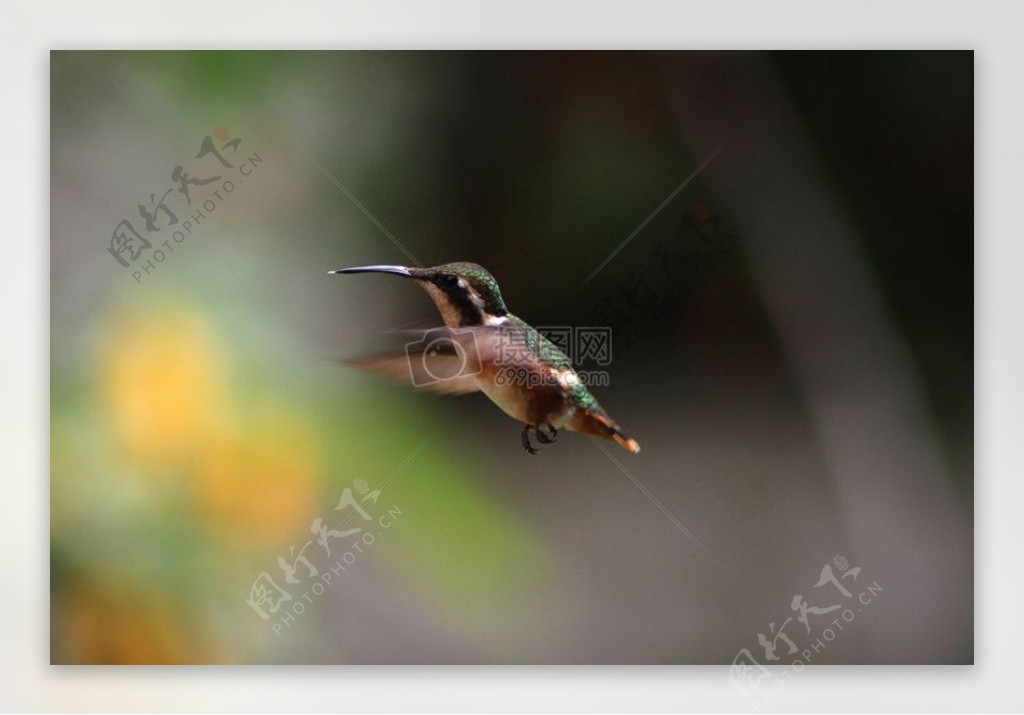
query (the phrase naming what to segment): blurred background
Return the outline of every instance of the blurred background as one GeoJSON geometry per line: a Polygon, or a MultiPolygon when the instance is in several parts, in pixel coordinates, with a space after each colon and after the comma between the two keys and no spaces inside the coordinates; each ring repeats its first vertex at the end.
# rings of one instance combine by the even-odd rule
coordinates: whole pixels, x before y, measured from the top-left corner
{"type": "Polygon", "coordinates": [[[746,53],[54,52],[51,59],[51,648],[53,663],[674,663],[789,662],[838,663],[962,663],[973,662],[973,55],[968,52],[746,53]],[[594,390],[605,407],[644,447],[639,456],[568,433],[533,457],[521,450],[518,426],[480,394],[449,398],[414,392],[338,365],[334,359],[394,347],[396,328],[440,322],[422,290],[387,276],[330,276],[329,268],[414,261],[429,265],[469,259],[493,272],[512,311],[535,325],[611,326],[610,385],[594,390]]]}

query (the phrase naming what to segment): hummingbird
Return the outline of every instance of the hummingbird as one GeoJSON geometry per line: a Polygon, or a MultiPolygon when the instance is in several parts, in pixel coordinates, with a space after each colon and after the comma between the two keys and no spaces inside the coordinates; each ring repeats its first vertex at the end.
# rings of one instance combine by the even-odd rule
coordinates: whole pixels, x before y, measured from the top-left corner
{"type": "Polygon", "coordinates": [[[405,353],[345,361],[360,368],[382,373],[401,382],[445,394],[460,394],[481,391],[512,418],[522,423],[521,441],[524,449],[531,454],[537,453],[530,439],[532,433],[540,444],[551,444],[562,429],[612,440],[633,453],[640,452],[640,444],[623,432],[581,381],[568,356],[538,331],[508,311],[495,278],[481,266],[471,262],[455,262],[427,268],[392,265],[374,265],[331,270],[331,274],[381,273],[410,278],[426,290],[441,314],[445,327],[427,331],[433,338],[407,344],[405,353]]]}

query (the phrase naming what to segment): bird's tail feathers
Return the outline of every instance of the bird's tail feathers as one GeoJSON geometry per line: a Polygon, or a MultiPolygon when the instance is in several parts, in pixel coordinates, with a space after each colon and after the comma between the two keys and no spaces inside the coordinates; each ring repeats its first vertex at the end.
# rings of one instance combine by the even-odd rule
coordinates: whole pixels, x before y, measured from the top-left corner
{"type": "Polygon", "coordinates": [[[618,425],[606,414],[602,412],[588,412],[584,418],[583,429],[577,430],[587,433],[613,440],[632,453],[639,453],[641,448],[638,442],[624,433],[618,425]]]}

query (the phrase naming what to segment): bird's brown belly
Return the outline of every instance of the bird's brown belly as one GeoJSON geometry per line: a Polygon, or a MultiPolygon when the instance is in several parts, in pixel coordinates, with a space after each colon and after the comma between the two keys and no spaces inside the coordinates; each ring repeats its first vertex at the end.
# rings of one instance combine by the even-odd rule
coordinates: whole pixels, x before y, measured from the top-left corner
{"type": "Polygon", "coordinates": [[[552,385],[541,370],[531,370],[527,368],[510,373],[488,364],[478,377],[482,391],[507,414],[518,421],[533,425],[551,423],[560,426],[566,414],[568,406],[562,387],[556,383],[552,385]]]}

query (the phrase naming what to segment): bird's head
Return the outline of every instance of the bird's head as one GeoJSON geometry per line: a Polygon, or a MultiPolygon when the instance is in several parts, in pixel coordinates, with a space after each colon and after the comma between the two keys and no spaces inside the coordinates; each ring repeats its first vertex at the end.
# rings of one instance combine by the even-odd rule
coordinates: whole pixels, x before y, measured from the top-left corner
{"type": "Polygon", "coordinates": [[[425,288],[439,309],[446,325],[450,328],[501,324],[505,321],[508,313],[497,282],[487,270],[475,263],[463,262],[454,262],[428,268],[409,267],[393,265],[378,265],[338,269],[330,273],[387,273],[413,279],[425,288]]]}

